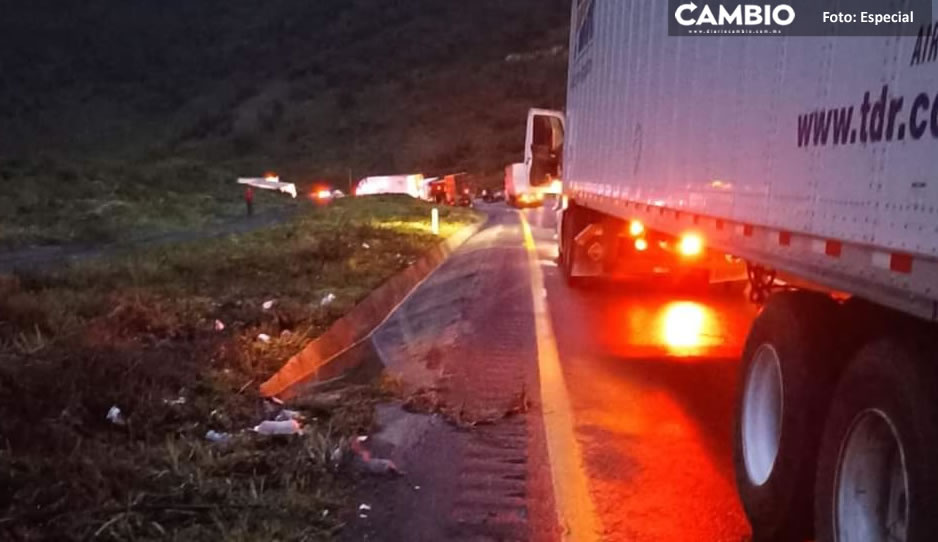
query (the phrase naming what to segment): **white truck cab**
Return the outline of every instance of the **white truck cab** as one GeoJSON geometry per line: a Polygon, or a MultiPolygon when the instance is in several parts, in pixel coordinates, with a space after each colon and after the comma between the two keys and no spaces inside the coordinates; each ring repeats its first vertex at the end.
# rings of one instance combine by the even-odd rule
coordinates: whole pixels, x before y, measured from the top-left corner
{"type": "Polygon", "coordinates": [[[544,109],[531,108],[528,113],[526,128],[524,162],[506,165],[505,180],[506,199],[510,205],[519,207],[543,204],[545,195],[559,195],[562,191],[562,170],[565,118],[562,112],[544,109]]]}

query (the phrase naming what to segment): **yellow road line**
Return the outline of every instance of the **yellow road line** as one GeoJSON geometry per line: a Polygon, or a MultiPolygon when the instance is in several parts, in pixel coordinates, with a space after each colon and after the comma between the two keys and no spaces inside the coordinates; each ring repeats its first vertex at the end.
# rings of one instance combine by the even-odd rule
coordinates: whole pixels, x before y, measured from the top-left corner
{"type": "Polygon", "coordinates": [[[541,408],[545,430],[555,504],[558,521],[563,530],[563,540],[578,541],[600,540],[600,526],[589,489],[580,447],[574,435],[572,411],[560,363],[546,298],[543,276],[541,271],[536,247],[530,226],[524,215],[520,214],[525,247],[527,251],[530,271],[530,282],[535,322],[540,383],[541,408]]]}

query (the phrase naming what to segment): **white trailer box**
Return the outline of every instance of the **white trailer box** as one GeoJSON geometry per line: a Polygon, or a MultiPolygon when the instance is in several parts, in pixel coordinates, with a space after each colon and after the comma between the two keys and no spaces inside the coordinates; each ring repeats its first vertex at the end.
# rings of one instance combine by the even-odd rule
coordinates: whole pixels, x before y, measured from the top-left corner
{"type": "Polygon", "coordinates": [[[294,183],[288,183],[280,182],[278,175],[258,178],[238,178],[236,183],[248,185],[263,189],[274,190],[285,193],[290,194],[293,198],[297,198],[297,191],[294,183]]]}
{"type": "MultiPolygon", "coordinates": [[[[629,265],[649,234],[697,249],[737,256],[746,262],[755,300],[766,303],[750,331],[742,357],[741,384],[733,444],[737,487],[757,540],[933,540],[938,526],[938,397],[938,371],[936,367],[938,299],[938,23],[917,20],[918,35],[881,37],[669,36],[670,3],[659,0],[575,0],[572,11],[563,170],[565,208],[561,222],[561,270],[573,280],[580,260],[594,260],[591,269],[609,270],[611,260],[629,265]],[[609,250],[627,239],[634,238],[635,251],[609,250]]],[[[683,3],[677,10],[717,9],[706,4],[683,3]]],[[[850,5],[830,2],[834,12],[850,5]]]]}
{"type": "Polygon", "coordinates": [[[565,190],[579,202],[622,218],[640,217],[673,234],[693,228],[706,232],[708,245],[843,290],[863,294],[877,301],[931,319],[938,317],[938,154],[938,77],[932,65],[913,61],[919,37],[673,37],[667,36],[668,2],[580,0],[592,6],[579,12],[592,21],[573,21],[566,111],[567,125],[563,162],[565,190]]]}
{"type": "Polygon", "coordinates": [[[360,180],[357,185],[355,191],[355,195],[359,196],[381,194],[406,194],[416,198],[420,198],[423,178],[423,174],[408,174],[404,175],[370,176],[360,180]]]}

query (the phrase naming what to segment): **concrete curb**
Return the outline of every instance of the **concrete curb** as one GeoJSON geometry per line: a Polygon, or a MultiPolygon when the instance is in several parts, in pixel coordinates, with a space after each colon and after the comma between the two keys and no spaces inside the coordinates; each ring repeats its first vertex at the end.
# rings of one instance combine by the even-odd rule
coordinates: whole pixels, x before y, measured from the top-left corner
{"type": "Polygon", "coordinates": [[[347,314],[336,321],[328,330],[308,344],[303,350],[289,359],[281,369],[260,386],[260,394],[265,397],[288,397],[294,395],[300,387],[334,378],[359,366],[365,358],[359,351],[370,346],[364,344],[372,334],[394,311],[450,254],[481,229],[486,220],[482,220],[458,231],[431,249],[415,263],[392,277],[373,291],[347,314]]]}

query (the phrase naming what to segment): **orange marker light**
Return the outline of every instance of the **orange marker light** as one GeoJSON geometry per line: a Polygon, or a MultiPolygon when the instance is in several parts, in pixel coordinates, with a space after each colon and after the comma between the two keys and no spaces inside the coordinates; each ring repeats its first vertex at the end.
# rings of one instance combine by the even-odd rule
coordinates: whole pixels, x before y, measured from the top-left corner
{"type": "Polygon", "coordinates": [[[686,256],[695,256],[700,254],[703,249],[703,241],[699,235],[693,234],[687,234],[682,237],[678,246],[680,253],[686,256]]]}
{"type": "Polygon", "coordinates": [[[640,221],[634,220],[630,222],[629,229],[629,233],[634,237],[642,234],[645,230],[644,225],[640,221]]]}

